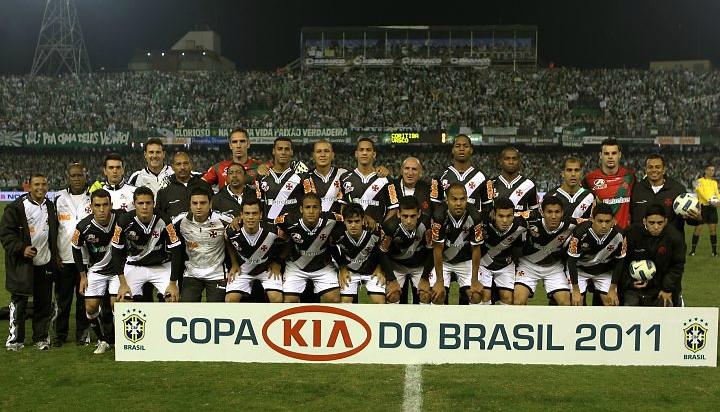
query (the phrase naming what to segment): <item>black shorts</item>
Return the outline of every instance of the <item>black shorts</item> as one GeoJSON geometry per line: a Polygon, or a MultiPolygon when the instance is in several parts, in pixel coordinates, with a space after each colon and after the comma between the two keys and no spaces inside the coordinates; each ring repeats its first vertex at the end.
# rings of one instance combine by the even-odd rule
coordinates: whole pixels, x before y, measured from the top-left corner
{"type": "Polygon", "coordinates": [[[705,205],[701,205],[702,224],[718,224],[718,214],[716,206],[705,205]]]}

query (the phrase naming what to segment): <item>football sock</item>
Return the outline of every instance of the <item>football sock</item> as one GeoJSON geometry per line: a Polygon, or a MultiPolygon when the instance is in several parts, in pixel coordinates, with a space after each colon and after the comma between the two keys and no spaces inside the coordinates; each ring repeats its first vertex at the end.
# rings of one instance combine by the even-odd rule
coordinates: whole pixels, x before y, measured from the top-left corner
{"type": "Polygon", "coordinates": [[[107,342],[107,337],[106,337],[101,324],[99,316],[101,311],[99,311],[94,314],[90,314],[86,312],[86,315],[89,320],[90,325],[99,340],[107,342]]]}
{"type": "Polygon", "coordinates": [[[700,238],[699,235],[694,235],[693,233],[692,240],[692,244],[691,253],[695,253],[699,239],[700,238]]]}
{"type": "Polygon", "coordinates": [[[714,254],[718,253],[717,252],[717,235],[711,235],[710,237],[712,252],[714,254]]]}

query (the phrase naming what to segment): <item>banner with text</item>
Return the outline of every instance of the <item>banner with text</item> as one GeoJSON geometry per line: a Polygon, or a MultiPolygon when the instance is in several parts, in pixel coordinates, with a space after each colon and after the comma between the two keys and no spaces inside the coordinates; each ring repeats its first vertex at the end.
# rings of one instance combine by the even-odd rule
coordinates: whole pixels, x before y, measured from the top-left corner
{"type": "MultiPolygon", "coordinates": [[[[0,203],[7,203],[12,202],[21,196],[27,193],[23,191],[0,191],[0,203]]],[[[59,192],[50,191],[46,195],[47,198],[53,201],[59,192]]]]}
{"type": "Polygon", "coordinates": [[[39,132],[35,131],[25,132],[3,132],[0,136],[0,146],[27,147],[47,148],[50,147],[107,147],[127,145],[131,135],[131,131],[122,131],[109,130],[105,131],[58,132],[49,132],[45,131],[39,132]]]}
{"type": "Polygon", "coordinates": [[[353,305],[324,305],[192,303],[177,304],[119,303],[115,306],[116,361],[207,361],[406,364],[419,363],[508,363],[533,364],[636,365],[717,366],[718,308],[643,308],[479,306],[353,305]]]}
{"type": "MultiPolygon", "coordinates": [[[[277,137],[288,137],[303,144],[312,143],[318,140],[325,139],[335,143],[350,143],[351,139],[351,133],[349,128],[252,128],[246,129],[251,140],[252,144],[272,144],[277,137]]],[[[173,129],[165,128],[157,128],[156,132],[167,139],[190,138],[192,145],[226,145],[228,137],[233,128],[177,128],[173,129]]]]}

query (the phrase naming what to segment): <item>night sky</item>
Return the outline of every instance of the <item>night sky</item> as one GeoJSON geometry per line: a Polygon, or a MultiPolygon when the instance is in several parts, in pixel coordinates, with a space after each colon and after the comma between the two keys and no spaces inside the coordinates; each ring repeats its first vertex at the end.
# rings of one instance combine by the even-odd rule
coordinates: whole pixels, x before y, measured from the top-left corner
{"type": "MultiPolygon", "coordinates": [[[[305,26],[426,25],[530,24],[539,26],[539,59],[542,65],[552,62],[559,66],[592,67],[647,67],[650,60],[709,59],[717,66],[720,62],[720,0],[653,1],[649,0],[601,1],[590,2],[582,0],[568,1],[439,1],[435,7],[422,2],[366,1],[361,2],[278,0],[245,1],[241,0],[75,0],[93,70],[126,70],[127,64],[136,49],[167,49],[187,31],[209,27],[222,35],[222,53],[236,64],[238,69],[271,69],[282,66],[299,57],[300,29],[305,26]]],[[[0,73],[29,73],[46,0],[0,0],[0,73]]]]}

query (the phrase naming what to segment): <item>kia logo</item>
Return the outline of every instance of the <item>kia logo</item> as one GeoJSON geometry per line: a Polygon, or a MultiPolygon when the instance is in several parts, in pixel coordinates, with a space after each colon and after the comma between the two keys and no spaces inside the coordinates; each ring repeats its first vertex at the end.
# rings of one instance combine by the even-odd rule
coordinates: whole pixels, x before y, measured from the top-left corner
{"type": "Polygon", "coordinates": [[[307,361],[331,361],[346,358],[356,354],[363,350],[370,343],[371,333],[370,326],[361,318],[352,312],[334,307],[315,305],[309,305],[292,308],[279,312],[267,320],[263,326],[262,333],[263,339],[272,349],[281,354],[292,358],[307,361]]]}

